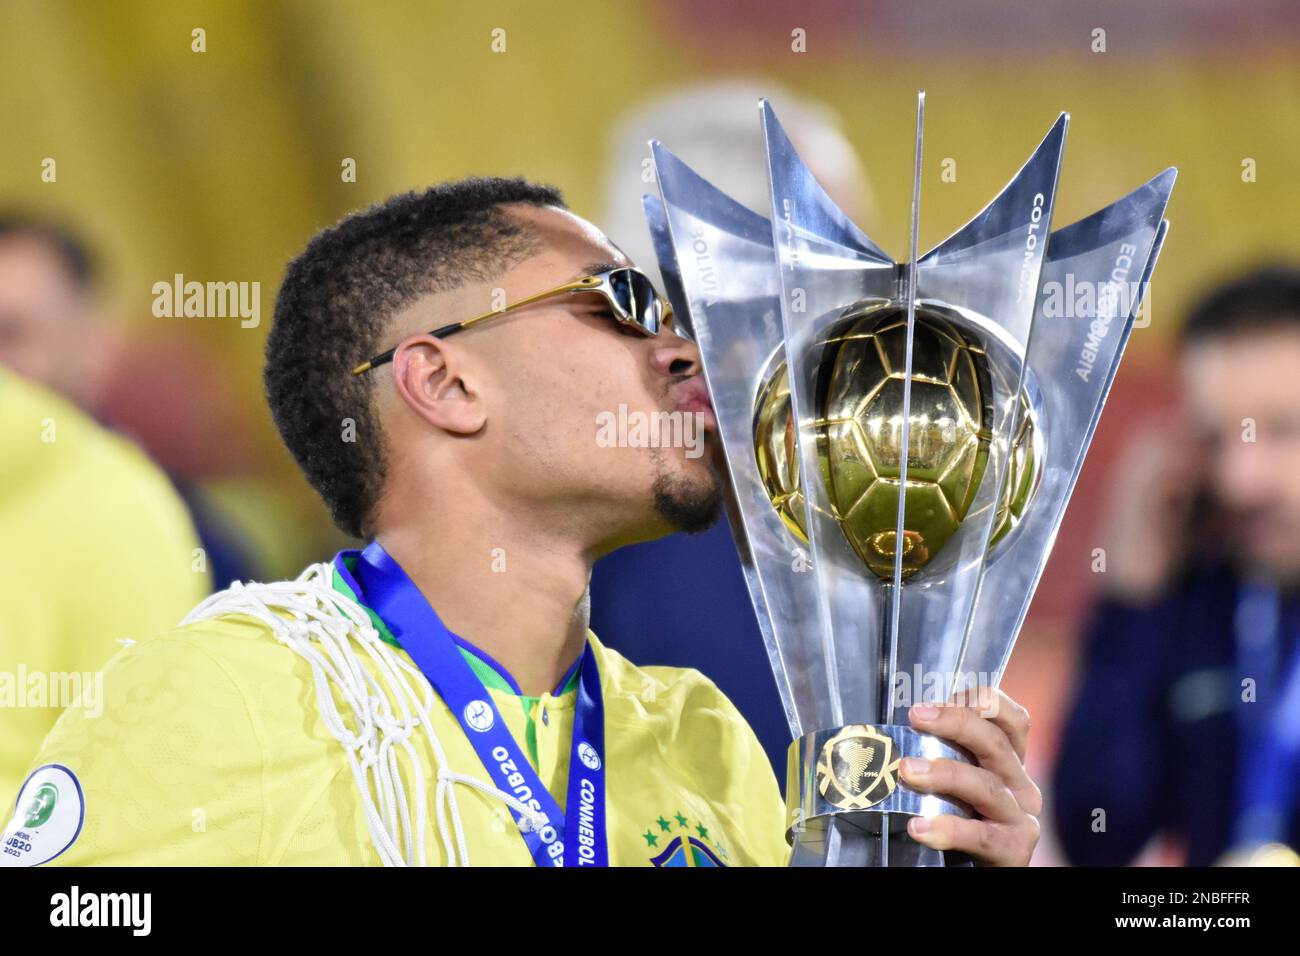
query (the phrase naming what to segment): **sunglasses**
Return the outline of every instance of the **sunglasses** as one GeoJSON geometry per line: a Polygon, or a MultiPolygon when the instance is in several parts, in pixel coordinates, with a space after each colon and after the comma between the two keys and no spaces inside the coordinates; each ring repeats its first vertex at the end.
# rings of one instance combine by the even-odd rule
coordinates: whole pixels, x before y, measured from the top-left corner
{"type": "MultiPolygon", "coordinates": [[[[552,289],[532,295],[499,309],[431,331],[428,335],[443,338],[492,318],[545,299],[571,294],[594,293],[602,295],[610,307],[611,317],[617,324],[634,329],[648,336],[657,336],[665,322],[678,336],[690,340],[689,335],[674,324],[671,306],[658,293],[649,277],[635,268],[620,267],[578,279],[552,289]]],[[[395,348],[382,353],[355,367],[351,374],[360,375],[392,360],[396,352],[395,348]]]]}

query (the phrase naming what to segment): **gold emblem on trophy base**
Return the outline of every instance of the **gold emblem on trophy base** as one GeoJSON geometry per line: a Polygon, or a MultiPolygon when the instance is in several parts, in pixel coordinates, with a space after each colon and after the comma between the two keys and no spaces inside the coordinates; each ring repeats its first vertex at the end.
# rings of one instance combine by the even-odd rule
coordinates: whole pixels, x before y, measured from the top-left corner
{"type": "Polygon", "coordinates": [[[868,808],[882,801],[892,793],[897,785],[900,759],[896,756],[893,740],[871,725],[848,725],[823,744],[816,767],[816,787],[821,796],[832,805],[844,810],[859,810],[868,808]]]}

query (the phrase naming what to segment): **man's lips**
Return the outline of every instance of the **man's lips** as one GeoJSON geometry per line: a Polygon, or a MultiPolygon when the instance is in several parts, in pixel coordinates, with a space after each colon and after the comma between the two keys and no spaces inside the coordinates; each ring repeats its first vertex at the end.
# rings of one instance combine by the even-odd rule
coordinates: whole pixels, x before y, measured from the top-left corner
{"type": "Polygon", "coordinates": [[[694,378],[683,383],[678,389],[676,395],[676,410],[690,413],[702,413],[705,427],[716,428],[716,419],[710,399],[707,387],[702,379],[694,378]]]}

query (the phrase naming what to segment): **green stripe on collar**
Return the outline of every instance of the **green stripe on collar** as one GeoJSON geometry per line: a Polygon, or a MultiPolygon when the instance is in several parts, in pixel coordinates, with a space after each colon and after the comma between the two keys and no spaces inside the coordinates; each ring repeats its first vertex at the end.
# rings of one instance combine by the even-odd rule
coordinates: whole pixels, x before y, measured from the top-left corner
{"type": "MultiPolygon", "coordinates": [[[[516,694],[509,684],[496,669],[463,646],[457,645],[463,656],[485,687],[499,690],[518,697],[525,702],[525,709],[530,710],[532,704],[540,698],[516,694]]],[[[333,569],[333,587],[362,607],[383,641],[400,649],[400,643],[382,619],[359,598],[337,571],[333,569]]],[[[561,695],[577,689],[579,673],[576,667],[560,692],[561,695]]]]}
{"type": "Polygon", "coordinates": [[[382,640],[391,645],[400,648],[400,644],[380,617],[361,601],[358,596],[341,576],[335,567],[332,571],[334,589],[344,594],[360,606],[365,612],[378,632],[382,640]]]}

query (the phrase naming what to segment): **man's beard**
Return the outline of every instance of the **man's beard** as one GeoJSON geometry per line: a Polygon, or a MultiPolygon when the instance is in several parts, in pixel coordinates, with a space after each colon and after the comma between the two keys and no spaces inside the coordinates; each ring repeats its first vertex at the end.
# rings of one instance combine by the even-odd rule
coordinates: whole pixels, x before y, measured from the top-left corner
{"type": "Polygon", "coordinates": [[[1300,551],[1294,547],[1296,536],[1290,532],[1283,537],[1292,545],[1283,553],[1263,551],[1251,541],[1244,529],[1251,523],[1265,521],[1277,527],[1295,527],[1297,522],[1290,519],[1288,512],[1280,507],[1274,508],[1267,507],[1254,510],[1243,509],[1232,511],[1225,509],[1219,519],[1226,530],[1219,539],[1228,548],[1228,558],[1236,567],[1239,574],[1270,582],[1286,592],[1295,593],[1300,590],[1300,551]]]}
{"type": "Polygon", "coordinates": [[[701,533],[715,525],[721,516],[724,499],[722,484],[712,466],[709,468],[712,481],[694,482],[661,470],[655,480],[653,488],[655,511],[678,530],[691,534],[701,533]]]}

